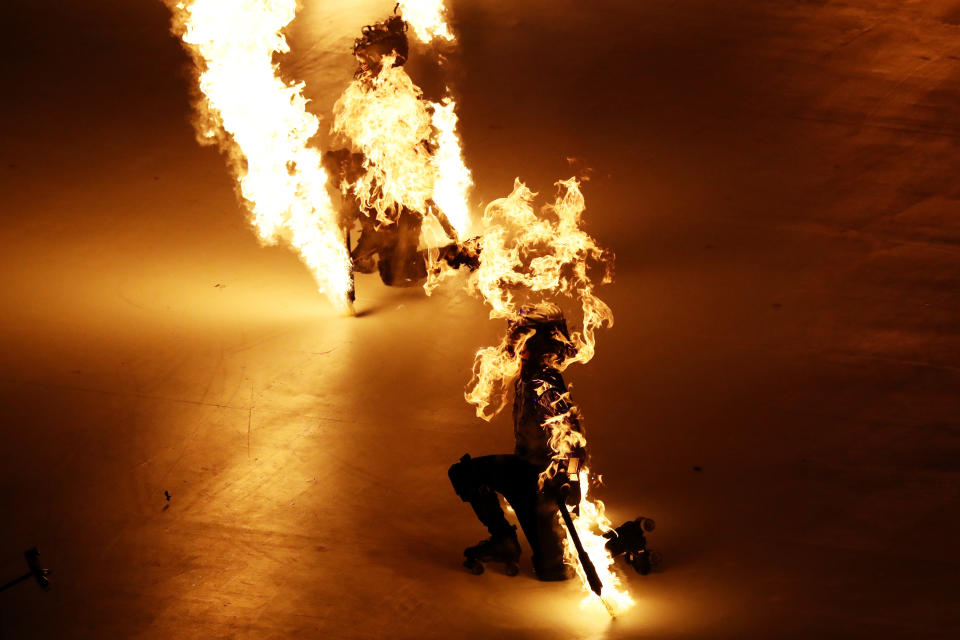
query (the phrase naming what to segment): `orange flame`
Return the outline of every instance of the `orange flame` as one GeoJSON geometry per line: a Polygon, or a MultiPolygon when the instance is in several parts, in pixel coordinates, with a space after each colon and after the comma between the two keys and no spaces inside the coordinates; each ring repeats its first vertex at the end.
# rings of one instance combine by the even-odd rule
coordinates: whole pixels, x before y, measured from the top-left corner
{"type": "Polygon", "coordinates": [[[363,208],[375,212],[379,222],[389,224],[395,221],[402,206],[423,214],[439,208],[459,235],[466,233],[469,227],[467,195],[472,182],[462,156],[456,130],[455,103],[448,98],[438,104],[424,100],[421,92],[401,66],[393,66],[394,56],[386,56],[376,76],[363,75],[353,80],[335,104],[333,131],[346,137],[364,156],[365,173],[349,187],[363,208]]]}
{"type": "MultiPolygon", "coordinates": [[[[602,501],[590,498],[588,484],[593,475],[586,467],[580,471],[581,498],[579,505],[579,514],[573,516],[573,522],[583,546],[594,565],[603,587],[601,598],[605,607],[612,615],[624,612],[632,607],[635,603],[615,567],[615,561],[606,548],[607,539],[602,534],[613,529],[613,525],[605,514],[605,507],[602,501]]],[[[568,534],[564,547],[566,563],[574,566],[586,592],[580,606],[585,608],[596,604],[596,600],[590,590],[585,573],[579,561],[571,539],[568,534]]]]}
{"type": "Polygon", "coordinates": [[[318,118],[307,111],[307,99],[302,95],[303,84],[289,84],[280,78],[273,55],[290,51],[282,31],[295,17],[297,0],[239,0],[227,3],[216,0],[185,0],[170,4],[174,15],[174,32],[180,35],[196,64],[201,97],[196,106],[198,138],[202,144],[219,144],[229,157],[239,183],[240,194],[251,213],[253,224],[262,242],[273,245],[282,238],[295,248],[314,276],[319,288],[340,312],[352,312],[350,260],[343,233],[325,187],[327,176],[321,165],[321,153],[308,143],[318,130],[318,118]]]}
{"type": "Polygon", "coordinates": [[[399,0],[398,5],[399,12],[414,31],[418,39],[425,43],[429,43],[436,38],[451,41],[455,38],[447,23],[444,15],[445,11],[443,0],[399,0]]]}
{"type": "MultiPolygon", "coordinates": [[[[511,195],[491,202],[486,208],[482,218],[484,226],[480,242],[482,249],[480,266],[468,282],[468,287],[491,307],[490,318],[513,318],[524,303],[560,296],[566,297],[577,303],[581,312],[582,330],[570,333],[571,353],[558,367],[562,370],[574,362],[586,363],[593,357],[595,350],[595,333],[598,328],[613,326],[613,315],[608,305],[595,295],[593,283],[588,274],[588,266],[592,263],[604,267],[602,282],[611,281],[612,254],[600,248],[580,226],[585,203],[576,178],[557,182],[559,190],[555,203],[544,208],[543,215],[538,215],[533,208],[535,194],[517,178],[511,195]]],[[[505,394],[511,370],[500,367],[501,359],[487,357],[481,360],[479,356],[475,362],[475,375],[467,395],[468,401],[475,405],[479,417],[490,419],[498,411],[489,412],[489,407],[498,401],[490,394],[498,389],[505,394]]]]}

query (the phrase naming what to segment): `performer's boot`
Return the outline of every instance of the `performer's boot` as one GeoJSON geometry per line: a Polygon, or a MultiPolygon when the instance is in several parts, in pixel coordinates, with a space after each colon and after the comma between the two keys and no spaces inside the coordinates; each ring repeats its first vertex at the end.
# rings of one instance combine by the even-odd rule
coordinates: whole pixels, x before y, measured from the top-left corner
{"type": "Polygon", "coordinates": [[[507,562],[516,562],[521,554],[521,549],[518,541],[515,525],[510,528],[483,541],[474,546],[469,547],[464,550],[464,556],[468,559],[478,560],[482,562],[496,561],[507,562]]]}
{"type": "Polygon", "coordinates": [[[575,570],[565,564],[562,563],[558,565],[552,565],[548,567],[539,567],[535,564],[535,572],[539,581],[564,581],[573,577],[575,570]]]}

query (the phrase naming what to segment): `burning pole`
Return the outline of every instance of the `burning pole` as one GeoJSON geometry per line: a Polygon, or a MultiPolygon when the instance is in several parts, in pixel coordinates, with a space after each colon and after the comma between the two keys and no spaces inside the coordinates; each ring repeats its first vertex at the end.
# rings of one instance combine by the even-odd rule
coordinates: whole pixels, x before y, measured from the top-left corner
{"type": "Polygon", "coordinates": [[[352,313],[353,281],[345,231],[326,191],[327,176],[321,164],[321,153],[308,143],[318,130],[319,119],[307,111],[307,100],[302,93],[303,83],[289,83],[281,79],[273,56],[290,51],[282,30],[295,18],[298,0],[166,0],[173,13],[173,30],[194,58],[199,88],[195,126],[200,144],[217,145],[226,153],[237,179],[239,195],[250,212],[253,225],[261,241],[269,245],[284,241],[296,250],[316,280],[319,289],[341,313],[352,313]]]}

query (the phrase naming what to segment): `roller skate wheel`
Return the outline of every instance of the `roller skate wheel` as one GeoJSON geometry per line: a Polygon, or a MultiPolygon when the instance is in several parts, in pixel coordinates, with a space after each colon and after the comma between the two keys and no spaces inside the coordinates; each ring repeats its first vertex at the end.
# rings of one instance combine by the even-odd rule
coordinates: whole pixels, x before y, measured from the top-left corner
{"type": "Polygon", "coordinates": [[[519,566],[515,563],[507,563],[505,569],[506,575],[511,576],[511,577],[516,576],[519,572],[519,566]]]}
{"type": "Polygon", "coordinates": [[[645,551],[640,551],[642,552],[635,553],[630,557],[628,557],[628,561],[638,574],[643,575],[647,575],[649,572],[651,567],[649,554],[645,551]]]}
{"type": "Polygon", "coordinates": [[[483,564],[478,561],[474,560],[466,560],[463,564],[472,574],[476,575],[480,575],[484,573],[484,568],[483,564]]]}
{"type": "Polygon", "coordinates": [[[649,559],[649,563],[651,567],[656,567],[660,565],[662,561],[662,553],[654,551],[648,551],[649,559]]]}
{"type": "Polygon", "coordinates": [[[652,532],[655,528],[656,524],[653,519],[644,517],[640,519],[641,521],[641,525],[644,531],[648,532],[652,532]]]}

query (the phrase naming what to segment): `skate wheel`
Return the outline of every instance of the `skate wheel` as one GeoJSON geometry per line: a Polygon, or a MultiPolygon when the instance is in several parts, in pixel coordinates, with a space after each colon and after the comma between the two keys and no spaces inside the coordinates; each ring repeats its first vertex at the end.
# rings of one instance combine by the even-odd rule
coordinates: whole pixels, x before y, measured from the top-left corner
{"type": "Polygon", "coordinates": [[[641,519],[640,517],[642,529],[647,532],[652,532],[655,528],[656,524],[654,520],[650,518],[642,517],[641,519]]]}
{"type": "Polygon", "coordinates": [[[511,576],[511,577],[516,576],[519,572],[519,566],[515,563],[507,563],[505,569],[506,575],[511,576]]]}
{"type": "Polygon", "coordinates": [[[654,551],[648,551],[649,561],[650,567],[656,567],[660,565],[662,561],[662,553],[654,551]]]}
{"type": "Polygon", "coordinates": [[[468,560],[464,562],[464,566],[474,575],[480,575],[484,573],[484,568],[483,564],[478,561],[474,560],[468,560]]]}

